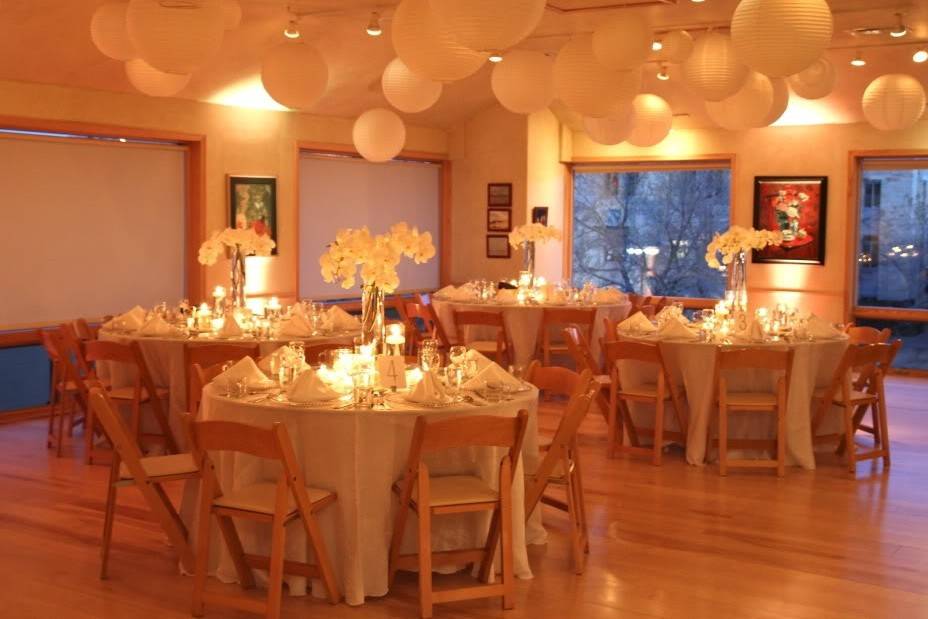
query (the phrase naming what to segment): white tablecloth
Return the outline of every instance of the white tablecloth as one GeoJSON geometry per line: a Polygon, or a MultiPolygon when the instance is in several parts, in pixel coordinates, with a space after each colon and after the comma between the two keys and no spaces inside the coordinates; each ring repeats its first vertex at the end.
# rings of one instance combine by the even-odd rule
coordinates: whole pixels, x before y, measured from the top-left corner
{"type": "MultiPolygon", "coordinates": [[[[811,433],[811,399],[815,388],[828,386],[848,344],[847,338],[792,343],[742,344],[751,347],[775,346],[795,349],[794,363],[789,388],[787,418],[787,462],[808,469],[816,468],[811,433]]],[[[717,437],[717,410],[712,399],[716,345],[692,341],[665,341],[660,341],[661,350],[675,384],[684,386],[688,410],[688,425],[686,459],[690,464],[701,465],[711,456],[707,451],[708,436],[717,437]]],[[[771,415],[746,413],[729,416],[729,437],[762,439],[775,437],[775,418],[771,415]]],[[[765,370],[746,370],[729,373],[729,391],[774,391],[776,380],[773,373],[765,370]]],[[[657,375],[649,367],[621,361],[619,370],[621,383],[626,387],[645,382],[654,383],[657,375]]],[[[648,415],[645,425],[649,428],[653,423],[653,407],[634,403],[630,408],[634,420],[641,415],[648,415]]],[[[666,406],[665,428],[677,429],[671,406],[666,406]]],[[[658,341],[655,336],[633,338],[642,341],[658,341]]]]}
{"type": "MultiPolygon", "coordinates": [[[[309,485],[338,493],[336,503],[319,513],[319,521],[340,587],[348,605],[363,604],[365,596],[384,596],[388,591],[388,553],[397,503],[390,486],[402,476],[416,418],[423,414],[436,418],[460,415],[494,415],[513,416],[521,409],[529,411],[529,423],[513,489],[514,566],[517,577],[532,578],[525,544],[546,542],[539,508],[525,526],[523,470],[534,471],[538,463],[537,410],[538,390],[526,392],[509,401],[478,407],[467,404],[443,409],[417,409],[408,404],[389,404],[397,410],[334,410],[292,406],[268,402],[250,403],[217,395],[211,386],[205,387],[201,419],[235,421],[266,426],[276,421],[286,424],[309,485]]],[[[439,517],[433,524],[433,550],[483,545],[488,527],[490,512],[439,517]]],[[[496,485],[502,450],[481,448],[446,453],[429,462],[432,475],[466,472],[476,473],[496,485]]],[[[215,454],[219,482],[223,488],[275,478],[267,462],[242,454],[215,454]]],[[[226,583],[236,581],[235,569],[214,525],[211,543],[210,572],[226,583]]],[[[246,552],[268,553],[270,532],[260,524],[242,521],[239,529],[246,552]]],[[[292,560],[306,560],[307,552],[303,530],[298,525],[288,528],[286,554],[292,560]]],[[[194,532],[195,493],[187,490],[181,512],[190,532],[194,532]]],[[[414,515],[406,533],[403,552],[414,552],[417,546],[414,515]]],[[[305,592],[305,578],[287,578],[292,594],[305,592]]]]}
{"type": "Polygon", "coordinates": [[[433,297],[432,301],[446,334],[452,341],[456,341],[457,335],[454,315],[454,311],[495,311],[503,313],[505,323],[514,347],[514,365],[526,366],[534,357],[543,311],[546,307],[551,309],[582,308],[596,307],[593,336],[590,343],[592,352],[597,359],[600,354],[600,340],[604,332],[603,318],[607,317],[614,320],[621,320],[626,317],[631,307],[630,301],[619,304],[600,304],[593,306],[571,306],[547,304],[541,305],[531,305],[461,302],[433,297]]]}

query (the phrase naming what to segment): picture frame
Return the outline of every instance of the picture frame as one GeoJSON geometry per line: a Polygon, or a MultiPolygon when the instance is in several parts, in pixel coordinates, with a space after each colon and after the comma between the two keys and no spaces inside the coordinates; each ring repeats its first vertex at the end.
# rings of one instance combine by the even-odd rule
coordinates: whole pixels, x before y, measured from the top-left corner
{"type": "Polygon", "coordinates": [[[497,208],[487,208],[487,231],[492,232],[508,232],[512,231],[512,213],[511,209],[497,208]]]}
{"type": "Polygon", "coordinates": [[[827,225],[827,176],[756,176],[754,183],[754,209],[753,222],[754,228],[782,232],[785,240],[778,246],[769,246],[761,250],[753,250],[753,263],[782,263],[824,265],[825,259],[827,225]]]}
{"type": "MultiPolygon", "coordinates": [[[[277,242],[277,178],[272,176],[246,176],[229,174],[227,179],[229,212],[229,226],[235,228],[253,228],[259,233],[266,233],[270,235],[271,239],[277,242]]],[[[272,251],[273,256],[277,254],[277,246],[272,251]]]]}
{"type": "Polygon", "coordinates": [[[549,207],[545,206],[538,206],[532,208],[531,217],[531,223],[540,223],[546,226],[548,225],[548,215],[549,207]]]}
{"type": "Polygon", "coordinates": [[[488,183],[487,188],[487,205],[491,207],[512,207],[512,183],[488,183]]]}
{"type": "Polygon", "coordinates": [[[486,257],[492,259],[507,259],[511,257],[509,241],[508,235],[496,235],[488,234],[486,237],[486,257]]]}

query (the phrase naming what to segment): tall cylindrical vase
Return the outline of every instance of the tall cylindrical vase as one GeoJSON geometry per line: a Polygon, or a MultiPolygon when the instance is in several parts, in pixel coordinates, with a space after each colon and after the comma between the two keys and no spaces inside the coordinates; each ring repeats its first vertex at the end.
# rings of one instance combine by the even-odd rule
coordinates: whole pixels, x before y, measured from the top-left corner
{"type": "Polygon", "coordinates": [[[361,339],[363,344],[373,344],[375,353],[380,352],[384,339],[385,322],[384,317],[384,291],[375,285],[363,285],[362,289],[361,310],[361,339]]]}
{"type": "Polygon", "coordinates": [[[237,244],[232,251],[231,264],[231,283],[230,298],[234,308],[240,309],[245,307],[245,256],[237,244]]]}
{"type": "Polygon", "coordinates": [[[733,308],[743,312],[747,310],[746,262],[746,253],[740,250],[733,258],[728,266],[726,292],[726,301],[730,303],[733,308]]]}
{"type": "Polygon", "coordinates": [[[535,241],[523,241],[523,271],[531,272],[532,278],[532,284],[534,284],[535,272],[535,241]]]}

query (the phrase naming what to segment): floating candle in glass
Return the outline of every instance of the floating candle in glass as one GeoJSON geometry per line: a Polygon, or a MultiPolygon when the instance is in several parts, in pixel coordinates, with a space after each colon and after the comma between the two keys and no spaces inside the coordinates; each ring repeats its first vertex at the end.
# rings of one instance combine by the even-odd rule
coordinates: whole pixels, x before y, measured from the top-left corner
{"type": "Polygon", "coordinates": [[[405,345],[404,325],[397,323],[393,323],[388,326],[388,333],[385,339],[385,343],[387,344],[387,354],[398,356],[403,356],[403,349],[405,345]]]}

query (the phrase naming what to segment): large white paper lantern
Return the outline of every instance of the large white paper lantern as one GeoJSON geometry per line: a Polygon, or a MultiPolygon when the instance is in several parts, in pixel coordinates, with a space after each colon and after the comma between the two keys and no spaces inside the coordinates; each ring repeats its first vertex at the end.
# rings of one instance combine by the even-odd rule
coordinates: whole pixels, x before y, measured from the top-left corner
{"type": "Polygon", "coordinates": [[[239,0],[222,0],[222,5],[224,24],[225,30],[232,30],[238,27],[240,24],[242,16],[242,9],[239,0]]]}
{"type": "Polygon", "coordinates": [[[749,72],[748,68],[737,59],[729,37],[718,32],[707,32],[696,39],[691,53],[682,66],[684,79],[688,86],[706,101],[720,101],[734,94],[741,88],[749,72]]]}
{"type": "Polygon", "coordinates": [[[586,134],[595,142],[605,145],[616,145],[628,138],[634,125],[634,108],[632,103],[622,103],[613,113],[608,116],[600,118],[584,117],[583,124],[586,134]]]}
{"type": "Polygon", "coordinates": [[[409,113],[421,112],[429,108],[437,102],[442,93],[442,84],[422,77],[410,71],[400,58],[396,58],[385,67],[381,82],[384,95],[390,104],[401,111],[409,113]]]}
{"type": "Polygon", "coordinates": [[[621,102],[630,100],[639,92],[641,84],[641,70],[616,71],[608,69],[598,62],[592,52],[592,36],[588,34],[575,36],[562,47],[555,59],[553,73],[556,96],[572,110],[585,116],[600,117],[608,115],[611,109],[621,102]]]}
{"type": "Polygon", "coordinates": [[[128,2],[109,2],[98,7],[92,17],[90,26],[91,38],[98,50],[108,57],[118,60],[129,60],[137,56],[126,29],[126,11],[128,6],[128,2]]]}
{"type": "Polygon", "coordinates": [[[528,114],[547,108],[554,96],[553,60],[541,52],[520,50],[516,50],[506,54],[505,60],[493,67],[491,78],[491,89],[502,106],[515,113],[528,114]]]}
{"type": "Polygon", "coordinates": [[[668,33],[662,37],[661,42],[662,46],[658,54],[659,58],[664,61],[675,64],[679,64],[686,61],[693,49],[694,41],[692,36],[686,30],[676,30],[668,33]]]}
{"type": "Polygon", "coordinates": [[[833,28],[833,19],[827,0],[741,0],[733,15],[731,25],[731,37],[734,48],[741,61],[752,69],[772,77],[786,77],[804,70],[821,56],[831,41],[833,28]]]}
{"type": "Polygon", "coordinates": [[[785,112],[788,107],[790,96],[790,91],[784,78],[769,78],[773,89],[773,101],[767,116],[764,120],[762,127],[771,125],[779,119],[785,112]]]}
{"type": "Polygon", "coordinates": [[[833,65],[825,57],[821,57],[810,66],[796,74],[792,75],[788,78],[789,85],[798,96],[807,99],[817,99],[825,97],[832,92],[836,79],[836,73],[833,65]]]}
{"type": "Polygon", "coordinates": [[[672,127],[673,115],[670,105],[662,98],[653,94],[646,93],[636,96],[632,104],[634,119],[633,127],[626,141],[636,146],[643,147],[654,146],[666,138],[672,127]]]}
{"type": "Polygon", "coordinates": [[[528,36],[537,26],[543,16],[546,0],[429,0],[430,7],[436,17],[460,44],[472,50],[485,52],[506,50],[528,36]]]}
{"type": "Polygon", "coordinates": [[[302,43],[285,42],[272,49],[265,57],[262,63],[261,78],[264,88],[273,99],[282,105],[294,109],[309,109],[325,94],[328,83],[328,67],[322,55],[312,46],[302,43]]]}
{"type": "Polygon", "coordinates": [[[133,59],[125,62],[125,72],[130,82],[136,89],[145,94],[157,97],[168,97],[176,95],[189,83],[191,76],[174,74],[163,72],[151,66],[142,59],[133,59]]]}
{"type": "Polygon", "coordinates": [[[384,162],[390,160],[401,152],[405,144],[406,132],[405,126],[402,120],[397,114],[390,110],[382,108],[375,108],[362,113],[354,123],[352,135],[355,148],[365,159],[374,162],[384,162]]]}
{"type": "Polygon", "coordinates": [[[914,125],[923,115],[926,104],[925,90],[917,79],[905,74],[887,74],[877,78],[870,83],[863,94],[862,103],[864,116],[869,123],[879,130],[889,131],[905,129],[914,125]]]}
{"type": "Polygon", "coordinates": [[[128,35],[139,56],[155,68],[167,72],[179,74],[190,74],[219,50],[224,34],[224,15],[220,0],[201,0],[195,4],[162,3],[158,0],[130,0],[127,10],[126,21],[128,35]]]}
{"type": "Polygon", "coordinates": [[[752,71],[739,91],[730,97],[718,102],[706,101],[706,109],[711,121],[724,128],[734,130],[740,130],[765,126],[765,122],[770,112],[774,97],[773,86],[769,78],[759,73],[752,71]]]}
{"type": "Polygon", "coordinates": [[[394,13],[391,30],[394,49],[409,69],[423,77],[437,81],[453,81],[465,78],[477,71],[485,61],[487,55],[472,50],[457,42],[452,33],[433,13],[427,0],[402,0],[394,13]]]}
{"type": "Polygon", "coordinates": [[[629,15],[607,21],[595,29],[592,38],[592,51],[597,60],[606,67],[615,70],[624,70],[638,67],[646,60],[651,50],[653,39],[652,29],[646,20],[637,15],[629,15]]]}

